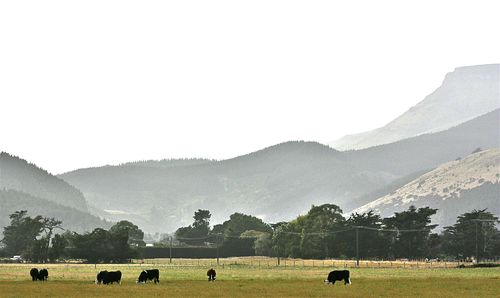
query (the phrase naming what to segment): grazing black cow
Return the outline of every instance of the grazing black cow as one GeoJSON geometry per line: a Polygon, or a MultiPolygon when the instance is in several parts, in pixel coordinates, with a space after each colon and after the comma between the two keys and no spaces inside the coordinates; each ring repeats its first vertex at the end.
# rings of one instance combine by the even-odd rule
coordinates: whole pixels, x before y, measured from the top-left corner
{"type": "Polygon", "coordinates": [[[38,276],[39,272],[37,268],[32,268],[30,271],[30,276],[32,277],[32,281],[36,281],[38,280],[38,276]]]}
{"type": "Polygon", "coordinates": [[[101,283],[106,285],[108,284],[112,284],[115,282],[121,284],[121,278],[122,274],[121,271],[109,271],[111,272],[106,271],[102,271],[97,274],[96,280],[96,284],[101,284],[101,283]]]}
{"type": "Polygon", "coordinates": [[[344,280],[344,284],[346,285],[351,283],[348,270],[334,270],[329,273],[327,280],[325,280],[325,284],[335,284],[335,281],[339,281],[344,280]]]}
{"type": "Polygon", "coordinates": [[[216,271],[212,268],[207,271],[208,281],[215,281],[216,277],[216,271]]]}
{"type": "Polygon", "coordinates": [[[107,275],[108,271],[101,271],[97,274],[95,283],[98,284],[99,284],[103,283],[104,277],[104,275],[107,275]]]}
{"type": "Polygon", "coordinates": [[[39,270],[36,268],[32,268],[30,271],[30,276],[32,277],[32,281],[46,281],[48,278],[48,271],[47,269],[43,269],[39,270]]]}
{"type": "Polygon", "coordinates": [[[42,281],[46,281],[48,278],[48,270],[44,268],[45,269],[41,269],[38,274],[38,280],[42,281]]]}
{"type": "Polygon", "coordinates": [[[159,270],[157,269],[148,269],[150,270],[145,270],[141,272],[137,280],[137,283],[145,283],[149,280],[150,280],[154,281],[155,285],[157,283],[159,283],[159,270]]]}

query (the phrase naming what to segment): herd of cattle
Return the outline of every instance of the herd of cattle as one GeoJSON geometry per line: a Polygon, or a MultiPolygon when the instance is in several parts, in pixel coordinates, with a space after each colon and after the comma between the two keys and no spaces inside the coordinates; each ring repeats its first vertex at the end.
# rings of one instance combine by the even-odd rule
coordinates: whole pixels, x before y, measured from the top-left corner
{"type": "MultiPolygon", "coordinates": [[[[98,273],[96,277],[95,284],[104,284],[106,285],[115,283],[121,284],[122,275],[121,271],[106,271],[106,270],[98,273]]],[[[343,279],[345,285],[350,284],[350,275],[348,270],[334,270],[329,273],[327,278],[324,282],[327,284],[335,284],[336,281],[342,281],[343,279]]],[[[148,270],[143,270],[140,274],[136,282],[139,283],[147,283],[149,280],[155,283],[159,283],[159,269],[150,269],[148,270]]],[[[30,271],[30,276],[32,277],[32,281],[46,281],[48,278],[48,269],[43,269],[39,270],[36,268],[32,268],[30,271]]],[[[208,281],[215,281],[216,277],[216,271],[212,268],[207,271],[208,281]]]]}

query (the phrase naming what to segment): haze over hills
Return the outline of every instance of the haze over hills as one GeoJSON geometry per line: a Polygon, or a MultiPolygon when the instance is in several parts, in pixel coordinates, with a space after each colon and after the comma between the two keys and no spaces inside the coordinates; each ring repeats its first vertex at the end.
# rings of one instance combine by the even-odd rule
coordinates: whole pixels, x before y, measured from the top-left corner
{"type": "Polygon", "coordinates": [[[242,212],[259,216],[269,222],[287,220],[307,211],[312,204],[335,203],[348,211],[376,199],[365,195],[385,187],[389,184],[419,171],[429,170],[445,162],[468,155],[477,148],[494,148],[500,146],[500,109],[441,132],[423,135],[393,143],[356,151],[340,152],[318,143],[310,142],[289,142],[280,144],[249,154],[228,160],[166,167],[150,166],[144,163],[76,170],[58,176],[82,190],[91,207],[105,211],[99,214],[109,219],[130,219],[148,231],[171,230],[191,222],[193,213],[197,208],[209,209],[213,215],[213,222],[221,222],[234,212],[242,212]]]}
{"type": "Polygon", "coordinates": [[[5,152],[0,152],[0,189],[9,189],[21,191],[27,194],[37,197],[86,212],[88,211],[85,199],[81,191],[70,185],[65,181],[30,163],[25,160],[9,154],[5,152]]]}
{"type": "Polygon", "coordinates": [[[67,230],[79,232],[90,231],[97,227],[108,228],[112,225],[96,216],[86,212],[58,204],[48,200],[40,198],[21,192],[14,190],[8,190],[0,189],[0,230],[1,230],[10,223],[9,215],[20,210],[27,210],[29,215],[32,216],[41,215],[45,217],[53,217],[62,221],[62,227],[67,230]]]}
{"type": "Polygon", "coordinates": [[[30,215],[41,215],[47,217],[55,217],[63,221],[63,227],[78,232],[91,230],[97,227],[110,227],[109,223],[89,213],[85,199],[80,191],[63,180],[52,175],[37,166],[15,156],[2,152],[0,155],[0,230],[9,223],[9,215],[18,210],[27,210],[30,215]]]}
{"type": "Polygon", "coordinates": [[[191,222],[193,212],[199,208],[209,209],[213,215],[213,222],[221,222],[227,219],[227,215],[238,211],[257,215],[272,221],[280,218],[291,217],[308,209],[311,203],[327,202],[333,193],[337,197],[344,197],[345,188],[335,187],[353,183],[361,186],[353,192],[361,194],[365,189],[369,190],[384,182],[376,177],[371,178],[364,175],[357,175],[354,168],[336,158],[338,152],[318,143],[298,142],[288,142],[233,159],[194,165],[163,168],[139,166],[121,166],[84,169],[64,174],[60,177],[82,189],[90,204],[105,210],[108,214],[107,218],[127,218],[136,222],[148,230],[161,228],[172,230],[181,225],[191,222]],[[311,198],[305,202],[304,197],[311,198]]]}
{"type": "Polygon", "coordinates": [[[441,131],[457,125],[494,110],[500,108],[500,64],[492,64],[461,67],[457,68],[452,72],[447,74],[441,86],[423,100],[403,114],[383,127],[371,131],[345,136],[340,139],[330,143],[331,147],[341,150],[361,149],[389,143],[423,134],[441,131]]]}
{"type": "Polygon", "coordinates": [[[500,148],[494,148],[469,155],[465,158],[445,163],[433,170],[417,178],[394,191],[352,211],[361,213],[373,210],[384,216],[389,216],[396,212],[407,209],[410,205],[425,206],[440,209],[432,221],[443,227],[454,223],[458,215],[475,209],[480,210],[486,208],[494,214],[500,214],[500,148]]]}
{"type": "MultiPolygon", "coordinates": [[[[442,164],[467,156],[478,148],[487,149],[500,147],[500,87],[499,64],[458,68],[447,76],[441,87],[407,112],[386,126],[365,135],[357,135],[360,150],[339,151],[315,142],[293,141],[279,144],[248,154],[227,160],[191,159],[173,159],[137,161],[119,165],[80,169],[55,176],[17,157],[4,153],[0,153],[0,205],[2,211],[24,209],[28,206],[44,215],[68,218],[68,225],[83,228],[110,225],[96,216],[112,221],[125,219],[133,222],[148,232],[166,232],[191,223],[194,210],[207,208],[212,214],[212,223],[222,223],[231,213],[240,212],[258,216],[268,223],[289,220],[306,212],[312,204],[335,203],[345,211],[373,205],[389,216],[399,206],[406,206],[396,198],[386,199],[389,194],[396,193],[405,199],[414,190],[405,186],[426,175],[442,164]],[[386,197],[384,209],[372,201],[386,197]],[[389,208],[393,201],[398,206],[389,208]]],[[[420,206],[436,204],[451,211],[438,214],[439,223],[448,223],[454,211],[468,209],[467,200],[434,200],[444,195],[431,193],[413,202],[420,206]]],[[[494,203],[495,197],[490,194],[498,189],[498,182],[492,180],[472,188],[464,187],[459,190],[460,198],[486,193],[487,203],[494,203]]],[[[465,164],[475,167],[476,158],[465,164]]],[[[445,177],[446,173],[437,171],[445,177]]]]}

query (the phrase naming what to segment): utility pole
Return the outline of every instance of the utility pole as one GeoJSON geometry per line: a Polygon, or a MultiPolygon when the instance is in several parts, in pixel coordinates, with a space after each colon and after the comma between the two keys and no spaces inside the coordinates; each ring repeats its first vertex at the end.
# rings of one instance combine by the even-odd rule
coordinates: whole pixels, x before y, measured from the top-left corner
{"type": "Polygon", "coordinates": [[[280,266],[280,260],[281,262],[280,255],[280,245],[278,241],[277,248],[278,248],[277,251],[277,265],[280,266]]]}
{"type": "Polygon", "coordinates": [[[477,264],[479,260],[478,253],[478,221],[474,221],[476,222],[475,227],[475,254],[476,262],[477,264]]]}
{"type": "Polygon", "coordinates": [[[358,268],[359,266],[359,228],[360,227],[356,226],[356,264],[358,268]]]}
{"type": "Polygon", "coordinates": [[[172,248],[173,238],[174,237],[170,236],[170,240],[169,255],[169,261],[171,265],[172,262],[172,248]]]}
{"type": "MultiPolygon", "coordinates": [[[[476,263],[480,262],[479,261],[478,252],[478,223],[481,223],[481,226],[482,230],[484,230],[483,227],[483,223],[486,222],[497,222],[497,220],[489,219],[473,219],[470,221],[472,221],[476,222],[475,233],[475,247],[476,259],[476,263]]],[[[484,231],[483,232],[484,241],[483,244],[483,255],[485,254],[486,250],[486,236],[484,232],[484,231]]]]}
{"type": "Polygon", "coordinates": [[[217,257],[216,255],[217,261],[217,265],[219,265],[219,235],[217,235],[216,238],[216,249],[217,257]]]}

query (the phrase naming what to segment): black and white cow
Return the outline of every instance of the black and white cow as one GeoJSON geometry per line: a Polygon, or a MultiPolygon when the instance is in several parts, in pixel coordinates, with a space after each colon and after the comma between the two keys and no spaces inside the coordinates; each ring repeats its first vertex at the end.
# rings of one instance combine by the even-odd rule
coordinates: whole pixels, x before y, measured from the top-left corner
{"type": "Polygon", "coordinates": [[[154,281],[155,285],[157,283],[159,283],[159,270],[157,269],[148,269],[150,270],[145,270],[141,272],[137,280],[137,283],[147,283],[148,280],[150,280],[154,281]]]}
{"type": "Polygon", "coordinates": [[[106,285],[108,284],[112,284],[115,282],[121,284],[121,279],[122,275],[121,271],[102,271],[97,274],[96,280],[96,284],[101,284],[101,283],[106,285]]]}
{"type": "Polygon", "coordinates": [[[32,277],[32,281],[36,281],[38,280],[38,276],[39,272],[37,268],[32,268],[30,271],[30,276],[32,277]]]}
{"type": "Polygon", "coordinates": [[[207,271],[208,281],[215,281],[216,277],[216,271],[212,268],[207,271]]]}
{"type": "Polygon", "coordinates": [[[47,269],[43,269],[39,270],[36,268],[32,268],[30,271],[30,275],[32,279],[32,281],[46,281],[48,278],[48,271],[47,269]]]}
{"type": "Polygon", "coordinates": [[[347,284],[351,284],[349,273],[349,271],[347,270],[335,270],[330,272],[326,280],[325,279],[325,284],[335,284],[335,281],[339,281],[344,280],[344,284],[347,285],[347,284]]]}
{"type": "Polygon", "coordinates": [[[44,268],[45,269],[41,269],[38,274],[38,279],[41,281],[47,281],[48,277],[48,270],[44,268]]]}

